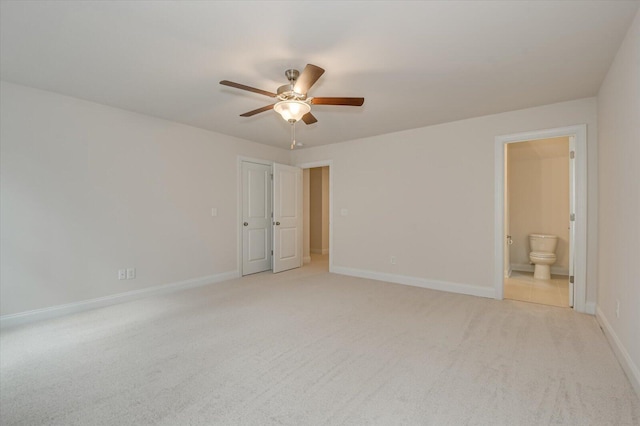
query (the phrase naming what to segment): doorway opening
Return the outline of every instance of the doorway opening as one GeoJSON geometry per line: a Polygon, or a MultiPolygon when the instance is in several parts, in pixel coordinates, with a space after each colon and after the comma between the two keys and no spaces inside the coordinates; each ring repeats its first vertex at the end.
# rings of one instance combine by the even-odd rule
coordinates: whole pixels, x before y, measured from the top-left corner
{"type": "Polygon", "coordinates": [[[304,218],[303,225],[304,232],[303,247],[303,257],[305,266],[323,271],[331,271],[332,235],[332,178],[331,161],[322,161],[324,162],[308,163],[299,165],[303,170],[303,197],[304,201],[303,214],[304,218]]]}
{"type": "Polygon", "coordinates": [[[572,239],[570,219],[572,194],[571,181],[571,137],[561,137],[506,144],[505,179],[505,231],[507,244],[505,249],[504,298],[509,299],[561,307],[573,306],[569,283],[572,239]]]}
{"type": "MultiPolygon", "coordinates": [[[[565,246],[565,251],[568,258],[568,271],[550,268],[550,273],[568,272],[568,306],[572,306],[578,312],[587,312],[586,294],[587,234],[587,125],[579,125],[566,127],[500,136],[495,138],[495,174],[494,283],[495,299],[503,300],[505,294],[504,281],[515,269],[510,257],[510,241],[514,240],[507,219],[511,215],[508,197],[510,192],[508,186],[508,151],[511,144],[566,138],[569,144],[569,213],[564,222],[569,232],[568,242],[565,246]]],[[[520,236],[520,251],[529,254],[529,262],[534,262],[533,265],[525,263],[517,265],[520,269],[535,268],[539,258],[547,256],[550,250],[545,245],[537,255],[531,255],[532,243],[535,249],[542,238],[552,235],[551,231],[537,230],[525,235],[520,236]]],[[[551,263],[548,257],[538,264],[551,263]]],[[[559,253],[554,253],[557,262],[559,253]]]]}
{"type": "Polygon", "coordinates": [[[328,271],[330,242],[329,239],[329,218],[330,208],[329,185],[329,166],[322,166],[305,169],[303,171],[303,178],[305,194],[305,206],[304,217],[307,227],[303,226],[305,230],[305,235],[304,250],[305,254],[304,259],[314,267],[328,271]]]}

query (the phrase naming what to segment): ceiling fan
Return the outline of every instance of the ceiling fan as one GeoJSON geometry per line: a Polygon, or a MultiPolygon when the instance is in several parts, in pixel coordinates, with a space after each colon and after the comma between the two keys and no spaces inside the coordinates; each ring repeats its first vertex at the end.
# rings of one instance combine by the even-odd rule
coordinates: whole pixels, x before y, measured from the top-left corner
{"type": "Polygon", "coordinates": [[[219,81],[221,85],[227,86],[249,91],[278,99],[276,103],[241,114],[240,117],[249,117],[272,109],[279,113],[283,118],[292,125],[292,140],[291,149],[300,144],[295,142],[295,123],[301,120],[308,125],[318,122],[311,112],[311,105],[329,105],[362,106],[365,98],[359,97],[308,97],[307,92],[326,70],[311,64],[307,64],[302,73],[294,69],[285,70],[285,75],[290,83],[279,87],[275,93],[226,80],[219,81]]]}

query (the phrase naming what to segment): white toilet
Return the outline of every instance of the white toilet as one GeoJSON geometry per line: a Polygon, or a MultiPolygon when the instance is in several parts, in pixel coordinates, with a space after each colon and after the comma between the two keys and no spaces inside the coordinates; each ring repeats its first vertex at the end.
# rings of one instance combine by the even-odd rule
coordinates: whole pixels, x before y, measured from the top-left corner
{"type": "Polygon", "coordinates": [[[529,237],[530,247],[531,251],[529,256],[531,262],[535,265],[534,274],[534,278],[537,279],[549,280],[551,277],[550,268],[556,261],[556,257],[555,253],[558,237],[553,235],[537,234],[530,234],[529,237]]]}

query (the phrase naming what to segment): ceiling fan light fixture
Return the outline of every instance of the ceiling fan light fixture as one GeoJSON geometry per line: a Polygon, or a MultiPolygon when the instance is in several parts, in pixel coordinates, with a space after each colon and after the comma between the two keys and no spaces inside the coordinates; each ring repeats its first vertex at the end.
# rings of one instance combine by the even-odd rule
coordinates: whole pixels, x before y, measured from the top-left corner
{"type": "Polygon", "coordinates": [[[292,119],[295,122],[299,121],[303,116],[311,111],[311,107],[306,103],[301,101],[293,100],[286,100],[276,103],[272,108],[281,115],[285,121],[291,122],[292,119]]]}

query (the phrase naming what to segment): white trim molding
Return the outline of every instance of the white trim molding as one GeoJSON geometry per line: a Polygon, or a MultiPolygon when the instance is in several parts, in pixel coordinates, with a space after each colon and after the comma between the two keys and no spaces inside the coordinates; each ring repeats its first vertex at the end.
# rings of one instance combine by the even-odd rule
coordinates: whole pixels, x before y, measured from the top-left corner
{"type": "Polygon", "coordinates": [[[415,277],[385,273],[338,266],[334,266],[332,272],[338,274],[387,282],[441,291],[490,298],[495,298],[494,289],[489,287],[482,287],[464,284],[433,280],[415,277]]]}
{"type": "Polygon", "coordinates": [[[619,339],[614,330],[600,308],[596,306],[596,318],[602,329],[621,366],[639,397],[640,397],[640,371],[639,366],[635,364],[633,360],[622,343],[619,339]]]}
{"type": "Polygon", "coordinates": [[[505,180],[504,174],[505,160],[505,148],[507,144],[512,143],[566,136],[575,136],[575,197],[576,201],[575,210],[574,279],[574,310],[587,314],[586,285],[587,247],[587,128],[585,124],[499,136],[495,137],[494,168],[494,219],[494,288],[495,299],[503,300],[504,264],[504,214],[505,200],[504,196],[505,180]]]}
{"type": "Polygon", "coordinates": [[[0,317],[0,328],[6,328],[42,320],[55,318],[71,314],[108,306],[127,302],[138,299],[170,293],[238,278],[239,276],[237,271],[230,271],[223,273],[201,277],[178,282],[161,285],[143,289],[130,291],[83,301],[43,308],[14,314],[4,315],[0,317]]]}

